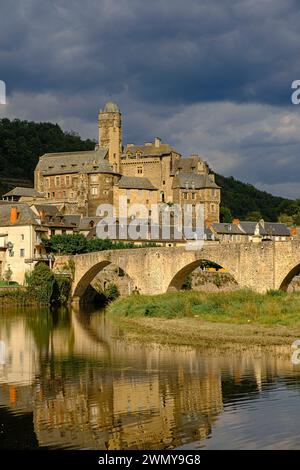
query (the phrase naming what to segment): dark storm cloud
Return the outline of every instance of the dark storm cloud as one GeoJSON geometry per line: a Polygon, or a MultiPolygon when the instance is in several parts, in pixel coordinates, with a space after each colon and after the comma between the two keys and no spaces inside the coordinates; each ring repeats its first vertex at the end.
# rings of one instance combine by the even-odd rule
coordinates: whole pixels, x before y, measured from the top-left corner
{"type": "Polygon", "coordinates": [[[291,81],[296,77],[299,66],[299,28],[300,12],[299,5],[294,0],[204,0],[200,1],[156,0],[149,2],[138,0],[117,0],[59,1],[17,0],[13,2],[6,0],[1,2],[2,21],[0,36],[0,61],[4,77],[13,88],[35,91],[52,89],[76,93],[86,89],[102,89],[109,93],[117,93],[126,89],[135,99],[171,103],[187,103],[215,100],[254,101],[273,103],[286,103],[289,99],[291,81]]]}
{"type": "Polygon", "coordinates": [[[291,196],[300,196],[298,185],[300,179],[299,146],[300,107],[293,106],[290,100],[292,80],[300,79],[300,5],[298,0],[129,0],[13,0],[2,0],[0,7],[1,22],[0,35],[0,78],[7,82],[8,104],[0,113],[12,117],[59,122],[65,129],[73,129],[84,136],[97,137],[97,110],[109,98],[118,102],[123,112],[124,122],[124,141],[144,142],[159,135],[186,155],[190,152],[201,153],[215,170],[256,184],[270,191],[291,196]]]}

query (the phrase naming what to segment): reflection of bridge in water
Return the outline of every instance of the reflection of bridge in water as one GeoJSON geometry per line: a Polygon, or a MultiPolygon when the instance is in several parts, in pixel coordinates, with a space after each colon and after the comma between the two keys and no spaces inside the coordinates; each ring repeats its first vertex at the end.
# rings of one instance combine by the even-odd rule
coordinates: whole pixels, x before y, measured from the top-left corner
{"type": "Polygon", "coordinates": [[[0,318],[0,338],[6,342],[9,359],[0,378],[0,405],[11,412],[21,414],[33,413],[32,418],[35,433],[40,444],[65,447],[105,449],[125,449],[129,448],[150,449],[177,447],[190,442],[201,441],[211,433],[223,409],[223,403],[230,401],[233,393],[240,393],[241,388],[249,391],[249,397],[258,396],[265,382],[269,385],[293,366],[287,361],[270,356],[257,358],[257,352],[230,357],[230,361],[225,357],[205,356],[193,348],[174,348],[126,343],[103,314],[84,315],[73,311],[64,321],[51,322],[51,316],[43,318],[42,328],[38,317],[32,317],[30,323],[25,316],[0,318]]]}
{"type": "Polygon", "coordinates": [[[73,256],[56,257],[54,268],[60,271],[71,259],[74,264],[73,297],[74,302],[80,301],[84,297],[86,290],[97,274],[110,264],[117,266],[130,278],[135,290],[144,294],[157,294],[166,292],[171,289],[180,289],[186,276],[199,266],[203,260],[214,262],[228,271],[240,287],[246,287],[263,292],[269,289],[286,289],[293,277],[300,272],[300,241],[245,243],[205,242],[202,250],[188,251],[184,247],[162,248],[145,248],[126,250],[110,250],[73,256]]]}

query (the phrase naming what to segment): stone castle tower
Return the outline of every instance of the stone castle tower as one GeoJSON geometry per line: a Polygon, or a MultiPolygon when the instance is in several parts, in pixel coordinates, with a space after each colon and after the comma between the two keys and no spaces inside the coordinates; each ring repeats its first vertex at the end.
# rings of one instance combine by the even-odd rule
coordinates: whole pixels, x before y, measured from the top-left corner
{"type": "Polygon", "coordinates": [[[122,150],[122,138],[121,117],[121,113],[117,105],[111,102],[107,102],[103,110],[100,110],[98,118],[99,126],[99,144],[101,148],[107,148],[109,152],[109,164],[113,167],[114,171],[119,172],[120,170],[120,162],[122,150]]]}

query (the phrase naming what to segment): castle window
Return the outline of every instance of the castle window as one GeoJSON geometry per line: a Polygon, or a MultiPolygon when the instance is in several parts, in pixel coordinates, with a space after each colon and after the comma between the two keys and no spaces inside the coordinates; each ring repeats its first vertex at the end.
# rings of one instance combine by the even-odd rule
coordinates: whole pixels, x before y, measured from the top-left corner
{"type": "Polygon", "coordinates": [[[91,181],[93,182],[97,182],[98,180],[98,175],[91,175],[91,181]]]}
{"type": "Polygon", "coordinates": [[[162,184],[165,185],[165,180],[163,180],[162,184]]]}
{"type": "Polygon", "coordinates": [[[113,153],[114,160],[116,160],[116,153],[113,153]]]}
{"type": "Polygon", "coordinates": [[[47,193],[47,198],[50,198],[50,193],[47,193]]]}
{"type": "Polygon", "coordinates": [[[65,177],[66,185],[69,186],[70,182],[70,177],[68,176],[65,177]]]}
{"type": "Polygon", "coordinates": [[[91,194],[95,196],[98,194],[98,188],[96,187],[92,187],[91,190],[91,194]]]}
{"type": "Polygon", "coordinates": [[[111,178],[109,177],[107,177],[105,181],[107,182],[105,183],[111,183],[111,178]]]}
{"type": "Polygon", "coordinates": [[[193,192],[192,195],[192,199],[196,199],[196,193],[193,192]]]}
{"type": "Polygon", "coordinates": [[[186,192],[183,193],[183,198],[186,199],[188,199],[188,193],[186,192]]]}
{"type": "Polygon", "coordinates": [[[66,193],[67,192],[63,191],[63,198],[66,198],[66,193]]]}
{"type": "Polygon", "coordinates": [[[25,249],[20,249],[20,257],[24,257],[25,255],[25,249]]]}
{"type": "Polygon", "coordinates": [[[94,227],[94,222],[92,219],[89,223],[89,227],[92,228],[94,227]]]}
{"type": "Polygon", "coordinates": [[[55,178],[55,185],[58,186],[59,186],[60,182],[60,177],[58,176],[56,177],[55,178]]]}
{"type": "Polygon", "coordinates": [[[52,196],[54,199],[55,195],[55,192],[52,192],[52,196]]]}
{"type": "Polygon", "coordinates": [[[46,187],[50,187],[50,178],[46,178],[46,187]]]}
{"type": "Polygon", "coordinates": [[[138,175],[139,174],[143,174],[143,167],[138,167],[137,170],[138,175]]]}

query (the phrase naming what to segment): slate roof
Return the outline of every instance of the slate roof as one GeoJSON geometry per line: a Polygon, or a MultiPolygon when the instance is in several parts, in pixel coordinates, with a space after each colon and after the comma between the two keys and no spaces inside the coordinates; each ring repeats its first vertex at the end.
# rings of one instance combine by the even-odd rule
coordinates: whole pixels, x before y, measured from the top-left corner
{"type": "Polygon", "coordinates": [[[76,230],[77,229],[80,222],[81,215],[61,215],[59,214],[52,218],[46,217],[43,221],[43,225],[50,227],[64,228],[67,229],[67,228],[76,230]]]}
{"type": "Polygon", "coordinates": [[[197,155],[193,155],[193,156],[181,158],[175,161],[174,164],[174,169],[175,173],[178,170],[188,173],[189,172],[193,172],[197,167],[198,162],[203,160],[197,155]]]}
{"type": "Polygon", "coordinates": [[[126,189],[134,189],[153,190],[157,190],[157,188],[152,185],[148,178],[138,177],[136,177],[122,176],[119,181],[118,186],[119,184],[119,188],[126,189]]]}
{"type": "Polygon", "coordinates": [[[91,229],[91,228],[96,227],[97,224],[102,217],[97,216],[93,217],[92,216],[90,217],[82,217],[79,222],[78,229],[80,231],[92,230],[91,229]],[[92,223],[94,223],[93,227],[92,224],[92,223]]]}
{"type": "Polygon", "coordinates": [[[168,144],[165,144],[161,143],[157,148],[154,143],[149,144],[151,145],[127,145],[124,150],[123,155],[126,155],[128,151],[129,152],[132,153],[132,158],[136,158],[136,152],[141,152],[141,155],[142,154],[140,158],[147,157],[154,157],[166,155],[171,154],[169,153],[174,152],[178,153],[177,151],[168,144]]]}
{"type": "Polygon", "coordinates": [[[11,214],[11,208],[16,208],[18,213],[18,217],[16,222],[15,222],[14,226],[33,225],[40,225],[39,219],[31,209],[26,203],[12,203],[8,204],[0,205],[0,226],[11,226],[10,218],[11,214]]]}
{"type": "Polygon", "coordinates": [[[267,234],[269,235],[286,236],[290,236],[290,232],[288,228],[285,224],[281,223],[268,222],[264,222],[264,228],[267,234]]]}
{"type": "Polygon", "coordinates": [[[191,173],[184,173],[180,172],[179,174],[174,177],[173,182],[172,188],[191,189],[214,188],[220,188],[215,182],[211,180],[207,174],[202,175],[191,173]]]}
{"type": "Polygon", "coordinates": [[[239,225],[235,224],[227,223],[213,223],[212,226],[214,230],[215,231],[219,234],[246,234],[240,229],[239,225]]]}
{"type": "Polygon", "coordinates": [[[257,226],[257,224],[259,228],[259,232],[262,237],[275,236],[290,236],[290,232],[287,226],[283,223],[267,222],[243,221],[240,221],[239,224],[225,223],[214,223],[212,226],[214,231],[220,234],[254,235],[257,226]]]}
{"type": "Polygon", "coordinates": [[[16,187],[2,196],[6,197],[10,197],[13,196],[20,197],[24,196],[31,197],[38,197],[42,198],[44,197],[44,193],[37,192],[34,188],[22,187],[16,187]]]}
{"type": "Polygon", "coordinates": [[[43,212],[47,218],[48,215],[49,216],[53,217],[59,213],[58,209],[55,205],[47,204],[34,204],[30,207],[34,207],[37,211],[39,213],[43,212]]]}
{"type": "Polygon", "coordinates": [[[115,173],[109,164],[107,158],[107,149],[101,148],[100,147],[92,151],[70,152],[64,152],[44,154],[44,155],[40,157],[36,170],[41,171],[42,175],[47,176],[59,174],[74,173],[91,173],[95,172],[110,173],[115,173]]]}

